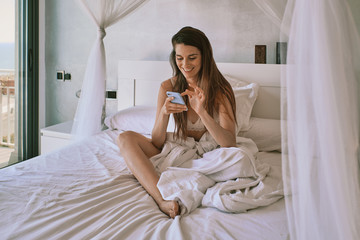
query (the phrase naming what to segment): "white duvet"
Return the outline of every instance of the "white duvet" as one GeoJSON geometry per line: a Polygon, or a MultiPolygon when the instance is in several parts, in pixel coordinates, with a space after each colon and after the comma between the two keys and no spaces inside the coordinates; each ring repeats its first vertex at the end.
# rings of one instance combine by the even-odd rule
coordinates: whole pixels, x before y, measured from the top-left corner
{"type": "Polygon", "coordinates": [[[168,134],[167,140],[161,153],[151,158],[158,172],[161,173],[158,187],[164,199],[169,200],[175,200],[179,201],[181,208],[181,214],[186,214],[191,212],[199,206],[214,207],[222,211],[227,212],[240,213],[261,206],[266,206],[278,200],[283,197],[283,191],[281,179],[274,180],[266,178],[271,166],[256,160],[257,148],[255,144],[249,139],[237,137],[237,147],[225,148],[218,148],[217,144],[209,134],[205,134],[198,143],[192,138],[187,138],[187,140],[174,140],[172,134],[168,134]]]}
{"type": "MultiPolygon", "coordinates": [[[[119,150],[115,143],[115,139],[119,132],[115,131],[105,131],[85,141],[71,145],[57,151],[0,170],[0,239],[47,239],[180,239],[237,239],[256,240],[260,239],[283,240],[287,239],[288,233],[285,208],[283,199],[265,207],[261,207],[242,213],[227,213],[220,211],[216,208],[204,206],[204,197],[196,204],[188,209],[196,209],[190,213],[171,219],[159,210],[158,206],[134,177],[127,169],[119,150]],[[196,208],[201,200],[202,205],[196,208]]],[[[271,179],[275,182],[279,182],[281,178],[281,161],[279,153],[258,153],[257,158],[271,167],[263,182],[271,179]]],[[[171,169],[168,173],[181,173],[182,171],[171,169]]],[[[192,188],[188,185],[188,195],[192,196],[192,188]]],[[[213,183],[213,179],[199,175],[201,179],[208,179],[213,183]]],[[[165,162],[157,166],[167,168],[165,162]]],[[[208,188],[206,194],[218,185],[208,188]]],[[[212,197],[223,199],[222,194],[212,197]]],[[[185,184],[187,181],[177,181],[178,184],[185,184]]],[[[197,184],[193,179],[187,184],[197,184]]],[[[198,190],[193,191],[200,194],[202,189],[198,190]]],[[[267,195],[260,194],[263,199],[267,195]]],[[[224,206],[232,206],[225,202],[224,206]]],[[[252,193],[252,188],[247,190],[252,193]]],[[[182,197],[188,196],[182,193],[182,197]]]]}

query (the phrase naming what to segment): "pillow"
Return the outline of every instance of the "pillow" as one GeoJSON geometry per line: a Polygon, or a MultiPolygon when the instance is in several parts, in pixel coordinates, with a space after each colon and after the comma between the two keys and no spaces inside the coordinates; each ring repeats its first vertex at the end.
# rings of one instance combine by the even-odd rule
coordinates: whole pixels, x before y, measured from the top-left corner
{"type": "Polygon", "coordinates": [[[250,127],[249,122],[252,110],[258,95],[259,85],[258,83],[249,83],[235,78],[229,75],[223,75],[228,81],[232,87],[235,97],[236,104],[237,132],[244,131],[248,130],[250,127]]]}
{"type": "MultiPolygon", "coordinates": [[[[143,134],[151,134],[155,123],[156,115],[156,106],[135,106],[120,111],[114,114],[107,117],[104,122],[107,127],[111,129],[115,129],[125,131],[134,131],[143,134]]],[[[173,119],[172,116],[169,120],[168,128],[167,131],[173,131],[174,127],[173,119]]]]}
{"type": "Polygon", "coordinates": [[[256,144],[260,152],[261,151],[277,151],[281,152],[281,120],[259,118],[251,117],[250,120],[249,129],[246,131],[240,131],[239,136],[252,139],[256,144]]]}
{"type": "Polygon", "coordinates": [[[126,131],[133,131],[144,134],[151,134],[155,122],[156,114],[156,107],[144,106],[134,106],[136,107],[131,107],[120,111],[110,116],[106,117],[105,122],[104,120],[105,125],[111,129],[114,129],[126,131]]]}

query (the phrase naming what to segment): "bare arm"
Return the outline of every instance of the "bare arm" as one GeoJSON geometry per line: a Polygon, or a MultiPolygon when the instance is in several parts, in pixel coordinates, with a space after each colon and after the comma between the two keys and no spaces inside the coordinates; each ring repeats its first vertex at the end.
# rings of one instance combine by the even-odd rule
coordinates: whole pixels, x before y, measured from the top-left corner
{"type": "Polygon", "coordinates": [[[152,141],[153,145],[159,149],[161,149],[166,139],[166,132],[169,120],[169,115],[172,113],[178,113],[184,111],[186,111],[187,107],[183,105],[178,104],[174,104],[170,102],[173,98],[168,98],[166,94],[166,91],[162,84],[159,91],[158,95],[157,108],[156,118],[153,130],[152,131],[152,141]]]}
{"type": "Polygon", "coordinates": [[[236,146],[235,125],[235,119],[231,109],[231,105],[229,101],[222,95],[219,107],[219,124],[208,114],[203,105],[205,98],[203,91],[197,86],[189,85],[194,88],[194,91],[186,90],[182,95],[188,95],[191,106],[201,119],[201,120],[209,132],[218,144],[222,147],[229,147],[236,146]]]}
{"type": "MultiPolygon", "coordinates": [[[[228,112],[219,112],[219,114],[220,122],[218,123],[211,117],[205,109],[203,111],[199,112],[199,117],[200,115],[201,120],[209,132],[213,137],[218,144],[222,147],[231,147],[236,146],[235,127],[235,121],[229,116],[228,112]]],[[[221,105],[220,108],[224,109],[227,108],[223,105],[221,105]]]]}

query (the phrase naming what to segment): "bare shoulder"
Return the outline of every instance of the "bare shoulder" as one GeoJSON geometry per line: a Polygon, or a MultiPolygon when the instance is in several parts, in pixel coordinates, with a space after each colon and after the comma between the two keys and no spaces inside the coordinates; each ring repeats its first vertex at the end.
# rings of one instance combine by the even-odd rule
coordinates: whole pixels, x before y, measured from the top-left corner
{"type": "Polygon", "coordinates": [[[216,94],[215,100],[216,98],[216,104],[219,105],[223,105],[230,104],[230,103],[225,95],[226,94],[221,93],[219,90],[216,94]]]}
{"type": "Polygon", "coordinates": [[[216,95],[215,105],[215,109],[220,113],[221,112],[229,113],[232,112],[232,104],[228,98],[227,98],[225,94],[218,92],[216,95]]]}
{"type": "Polygon", "coordinates": [[[161,83],[161,87],[165,92],[168,91],[172,91],[173,87],[172,83],[171,78],[167,80],[166,80],[161,83]]]}

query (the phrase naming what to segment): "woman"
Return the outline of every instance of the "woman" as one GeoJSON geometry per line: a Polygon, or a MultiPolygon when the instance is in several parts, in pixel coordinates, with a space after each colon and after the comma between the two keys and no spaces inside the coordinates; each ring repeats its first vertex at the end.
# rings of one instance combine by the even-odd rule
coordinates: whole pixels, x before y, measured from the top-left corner
{"type": "Polygon", "coordinates": [[[173,218],[180,213],[179,204],[175,201],[167,201],[163,199],[157,187],[159,177],[153,165],[149,159],[160,152],[166,140],[166,132],[170,114],[174,114],[176,128],[174,137],[184,139],[191,137],[198,141],[207,130],[220,147],[231,147],[236,145],[235,130],[236,126],[234,94],[230,85],[218,70],[213,57],[212,48],[208,39],[200,30],[190,27],[184,27],[172,37],[173,50],[170,56],[170,61],[175,76],[161,84],[158,96],[156,119],[151,140],[140,134],[130,131],[120,134],[118,138],[118,145],[128,167],[140,183],[153,198],[164,213],[173,218]],[[166,91],[180,92],[185,98],[186,105],[172,103],[173,98],[166,95],[166,91]]]}

